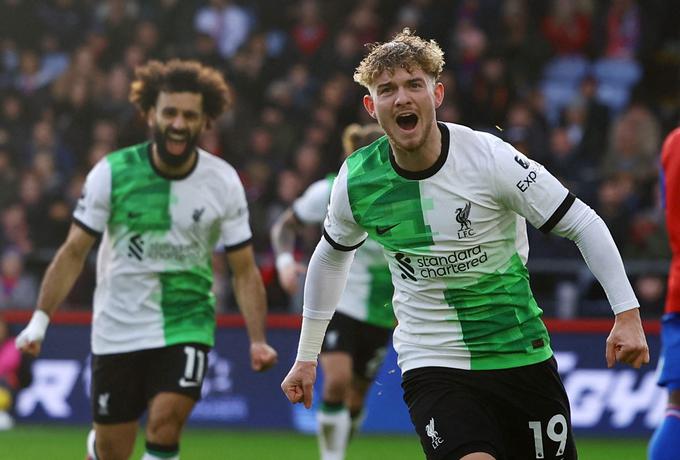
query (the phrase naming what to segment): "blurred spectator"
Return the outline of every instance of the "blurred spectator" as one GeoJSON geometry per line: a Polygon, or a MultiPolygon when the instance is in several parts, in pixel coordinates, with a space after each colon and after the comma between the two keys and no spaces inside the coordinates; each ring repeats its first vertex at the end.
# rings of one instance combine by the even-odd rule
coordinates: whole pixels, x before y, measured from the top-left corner
{"type": "Polygon", "coordinates": [[[47,85],[53,81],[59,75],[50,71],[41,61],[41,57],[37,49],[27,48],[19,52],[19,66],[18,73],[12,86],[25,96],[31,96],[40,98],[42,100],[45,96],[39,93],[41,90],[45,89],[47,85]]]}
{"type": "Polygon", "coordinates": [[[23,256],[19,250],[12,248],[6,248],[0,257],[0,310],[12,308],[19,309],[34,309],[39,287],[36,278],[24,271],[24,261],[23,256]]]}
{"type": "MultiPolygon", "coordinates": [[[[147,125],[128,101],[128,85],[136,66],[152,58],[175,56],[194,58],[223,70],[233,84],[235,106],[200,142],[233,163],[246,184],[254,224],[267,227],[271,210],[285,202],[286,187],[296,188],[336,170],[341,136],[336,126],[372,122],[362,107],[363,90],[351,81],[355,64],[365,53],[365,44],[384,40],[406,23],[442,45],[449,69],[440,76],[448,91],[438,112],[442,118],[480,127],[502,137],[573,184],[581,198],[604,211],[626,258],[663,253],[655,211],[656,159],[661,135],[676,124],[680,106],[677,94],[677,31],[672,20],[675,2],[564,0],[461,0],[454,2],[434,0],[289,0],[285,2],[224,0],[185,2],[178,0],[26,1],[0,0],[0,229],[1,248],[18,247],[28,260],[26,270],[36,274],[55,234],[61,233],[80,190],[83,169],[119,146],[138,143],[147,137],[147,125]]],[[[532,258],[576,256],[542,237],[532,244],[532,258]]],[[[256,235],[257,259],[267,266],[271,260],[267,239],[256,235]]],[[[91,273],[81,281],[86,292],[92,282],[91,273]]],[[[69,302],[88,303],[73,296],[69,302]]]]}
{"type": "Polygon", "coordinates": [[[381,35],[379,35],[382,24],[381,16],[377,13],[376,8],[379,1],[373,0],[371,1],[361,1],[357,3],[354,9],[350,13],[346,22],[346,26],[352,31],[355,36],[355,40],[361,45],[378,41],[381,35]]]}
{"type": "Polygon", "coordinates": [[[611,127],[608,150],[602,164],[602,174],[606,176],[622,172],[630,174],[641,188],[640,195],[649,196],[650,187],[657,175],[657,166],[655,158],[659,149],[660,137],[660,130],[658,122],[646,107],[640,105],[636,105],[631,107],[617,119],[611,127]]]}
{"type": "Polygon", "coordinates": [[[194,19],[195,27],[197,31],[207,34],[213,37],[217,44],[221,56],[226,59],[231,58],[245,41],[253,25],[254,21],[244,8],[229,0],[209,0],[208,4],[198,10],[194,19]]]}
{"type": "Polygon", "coordinates": [[[21,164],[21,155],[24,151],[24,147],[30,135],[31,120],[22,96],[17,91],[7,91],[2,97],[2,102],[0,106],[0,130],[1,142],[8,150],[12,164],[17,167],[21,164]]]}
{"type": "Polygon", "coordinates": [[[504,63],[499,56],[487,56],[481,61],[479,70],[471,85],[470,92],[467,122],[474,129],[489,131],[496,126],[502,124],[505,119],[509,105],[514,97],[513,85],[509,80],[504,63]],[[475,110],[474,107],[484,107],[484,110],[475,110]]]}
{"type": "Polygon", "coordinates": [[[75,0],[54,0],[52,1],[42,2],[37,6],[36,15],[47,33],[52,35],[63,45],[65,49],[72,49],[76,47],[81,38],[82,31],[86,24],[85,18],[86,14],[84,6],[79,2],[75,0]]]}
{"type": "Polygon", "coordinates": [[[644,274],[633,281],[633,284],[636,295],[639,300],[641,313],[646,317],[652,319],[657,319],[663,315],[665,297],[666,289],[666,284],[663,277],[655,274],[644,274]]]}
{"type": "Polygon", "coordinates": [[[321,174],[321,155],[317,146],[307,143],[299,147],[294,156],[294,163],[295,169],[300,178],[302,184],[305,188],[315,181],[319,179],[321,174]]]}
{"type": "Polygon", "coordinates": [[[53,156],[58,171],[66,176],[72,172],[75,166],[76,160],[72,152],[62,141],[56,128],[50,120],[39,120],[33,127],[32,134],[28,143],[26,152],[24,159],[24,166],[30,167],[34,158],[38,153],[47,152],[53,156]]]}
{"type": "Polygon", "coordinates": [[[507,67],[509,75],[519,93],[523,93],[538,80],[543,62],[549,56],[550,50],[545,41],[541,39],[539,30],[530,12],[527,0],[506,0],[503,5],[501,20],[501,33],[494,37],[492,47],[502,55],[507,67]]]}
{"type": "Polygon", "coordinates": [[[552,0],[549,14],[544,17],[541,25],[541,29],[545,37],[550,44],[555,54],[560,55],[587,54],[587,47],[590,42],[591,28],[591,19],[590,14],[592,7],[588,0],[552,0]]]}
{"type": "Polygon", "coordinates": [[[12,202],[16,199],[16,195],[18,180],[16,172],[12,164],[11,157],[9,150],[6,145],[0,145],[0,209],[4,209],[12,202]]]}
{"type": "Polygon", "coordinates": [[[500,126],[504,126],[503,138],[527,156],[541,163],[545,163],[549,155],[548,130],[544,122],[543,124],[532,108],[527,102],[519,101],[511,105],[508,110],[507,120],[500,126]]]}
{"type": "Polygon", "coordinates": [[[460,89],[466,92],[470,90],[472,83],[480,65],[482,58],[487,47],[487,38],[484,32],[468,20],[463,20],[457,24],[453,33],[453,42],[452,46],[454,54],[453,66],[460,89]]]}
{"type": "Polygon", "coordinates": [[[295,9],[296,15],[294,24],[291,30],[291,37],[296,51],[304,58],[310,59],[315,56],[326,40],[329,32],[327,24],[322,17],[318,0],[301,0],[295,9]]]}
{"type": "Polygon", "coordinates": [[[101,53],[98,57],[98,61],[103,68],[107,69],[122,57],[125,49],[129,44],[134,34],[135,22],[137,20],[139,12],[139,6],[137,0],[105,0],[97,4],[94,11],[94,28],[98,30],[103,35],[104,41],[104,46],[101,53]]]}
{"type": "Polygon", "coordinates": [[[640,11],[638,6],[636,0],[612,0],[607,10],[606,17],[606,39],[604,53],[605,57],[630,59],[634,58],[640,45],[641,35],[641,24],[640,11]]]}
{"type": "Polygon", "coordinates": [[[81,82],[85,85],[86,94],[85,98],[97,97],[105,95],[104,88],[106,78],[105,74],[100,70],[95,59],[95,54],[92,48],[87,46],[83,46],[78,48],[73,52],[73,56],[68,67],[52,86],[52,94],[56,102],[64,103],[68,100],[71,89],[77,82],[81,82]]]}
{"type": "Polygon", "coordinates": [[[630,235],[631,211],[634,207],[636,199],[635,192],[635,182],[631,174],[619,173],[604,180],[598,190],[598,199],[594,206],[596,211],[607,225],[611,233],[614,240],[619,248],[623,248],[627,243],[630,235]]]}
{"type": "Polygon", "coordinates": [[[34,245],[30,237],[30,230],[26,215],[25,208],[20,204],[16,202],[2,209],[2,226],[0,230],[0,236],[3,248],[12,247],[16,247],[24,254],[30,253],[33,249],[34,245]]]}

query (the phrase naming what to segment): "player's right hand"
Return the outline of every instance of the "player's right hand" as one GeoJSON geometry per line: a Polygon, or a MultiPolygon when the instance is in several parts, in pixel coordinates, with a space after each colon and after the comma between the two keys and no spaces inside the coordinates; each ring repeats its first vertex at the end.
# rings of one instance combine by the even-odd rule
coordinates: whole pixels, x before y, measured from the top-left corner
{"type": "Polygon", "coordinates": [[[299,277],[306,272],[306,266],[294,261],[278,269],[278,276],[281,287],[290,295],[294,295],[299,289],[299,277]]]}
{"type": "Polygon", "coordinates": [[[313,397],[313,386],[316,379],[316,373],[317,361],[296,361],[292,368],[282,382],[281,387],[288,400],[293,404],[302,402],[307,409],[311,408],[313,397]]]}
{"type": "Polygon", "coordinates": [[[277,363],[278,357],[276,350],[265,342],[253,342],[250,346],[251,366],[254,371],[259,372],[267,370],[277,363]]]}
{"type": "Polygon", "coordinates": [[[41,349],[41,345],[43,340],[50,320],[48,315],[41,310],[36,310],[27,326],[19,333],[15,340],[15,346],[23,352],[34,356],[38,355],[41,349]]]}

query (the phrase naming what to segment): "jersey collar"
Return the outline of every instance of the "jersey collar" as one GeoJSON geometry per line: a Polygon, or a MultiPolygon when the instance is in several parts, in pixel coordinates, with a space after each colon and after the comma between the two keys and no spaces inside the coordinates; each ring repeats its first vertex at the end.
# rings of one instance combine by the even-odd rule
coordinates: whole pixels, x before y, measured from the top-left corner
{"type": "Polygon", "coordinates": [[[165,179],[170,180],[181,180],[191,175],[196,168],[199,160],[199,156],[198,147],[196,147],[196,153],[195,159],[192,166],[186,173],[179,175],[169,175],[159,170],[153,161],[152,148],[153,143],[149,142],[147,146],[147,157],[150,164],[154,172],[159,176],[165,179]]]}
{"type": "Polygon", "coordinates": [[[449,130],[444,123],[437,122],[437,127],[439,128],[441,135],[441,151],[439,156],[435,162],[427,169],[419,171],[410,171],[403,169],[397,163],[390,145],[388,143],[390,163],[395,172],[400,176],[406,179],[415,180],[424,180],[434,175],[440,170],[447,160],[449,150],[450,138],[449,130]]]}

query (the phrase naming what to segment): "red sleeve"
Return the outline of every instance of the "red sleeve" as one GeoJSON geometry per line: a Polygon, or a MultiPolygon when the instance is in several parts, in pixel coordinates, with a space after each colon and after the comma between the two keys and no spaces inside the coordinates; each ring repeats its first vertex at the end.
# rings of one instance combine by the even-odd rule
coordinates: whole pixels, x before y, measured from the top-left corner
{"type": "Polygon", "coordinates": [[[680,127],[669,134],[664,143],[661,156],[663,197],[665,205],[666,224],[672,252],[672,261],[669,275],[668,292],[666,303],[666,313],[676,312],[680,314],[680,127]]]}

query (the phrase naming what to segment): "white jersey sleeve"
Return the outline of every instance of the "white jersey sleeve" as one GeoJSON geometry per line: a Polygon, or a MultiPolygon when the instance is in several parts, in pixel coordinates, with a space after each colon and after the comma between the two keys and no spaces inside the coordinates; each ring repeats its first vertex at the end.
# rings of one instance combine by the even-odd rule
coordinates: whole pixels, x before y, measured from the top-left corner
{"type": "Polygon", "coordinates": [[[239,248],[243,243],[249,242],[252,237],[252,232],[249,223],[249,211],[244,189],[239,177],[235,170],[229,165],[225,179],[227,186],[225,197],[228,201],[228,205],[225,210],[221,225],[221,234],[219,245],[227,250],[239,248]]]}
{"type": "Polygon", "coordinates": [[[295,200],[292,206],[295,215],[303,224],[317,224],[323,222],[327,211],[331,187],[329,179],[322,179],[315,182],[306,189],[302,196],[295,200]]]}
{"type": "Polygon", "coordinates": [[[345,161],[342,166],[332,188],[330,202],[324,224],[324,238],[336,249],[348,251],[355,249],[363,243],[368,234],[356,223],[350,206],[347,185],[347,164],[345,161]]]}
{"type": "Polygon", "coordinates": [[[95,166],[88,174],[80,197],[74,210],[73,217],[76,222],[90,230],[96,233],[104,233],[110,214],[111,178],[111,170],[108,161],[104,158],[98,162],[95,166]]]}
{"type": "Polygon", "coordinates": [[[539,163],[530,159],[507,143],[490,135],[486,135],[491,137],[493,156],[490,165],[490,176],[495,194],[498,201],[526,219],[535,227],[545,232],[549,232],[569,208],[576,198],[548,171],[539,163]]]}

